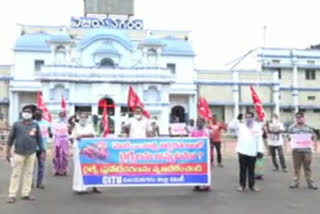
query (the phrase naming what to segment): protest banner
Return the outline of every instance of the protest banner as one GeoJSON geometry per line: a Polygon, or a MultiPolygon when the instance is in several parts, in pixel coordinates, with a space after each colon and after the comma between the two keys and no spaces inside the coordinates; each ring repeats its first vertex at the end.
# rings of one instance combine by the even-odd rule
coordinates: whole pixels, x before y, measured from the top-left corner
{"type": "Polygon", "coordinates": [[[210,165],[209,144],[207,138],[148,138],[146,139],[102,138],[81,139],[78,144],[80,163],[84,186],[95,186],[107,187],[114,186],[178,186],[201,185],[210,185],[211,181],[210,165]]]}
{"type": "Polygon", "coordinates": [[[174,124],[170,124],[170,135],[175,136],[186,136],[187,134],[186,124],[184,123],[172,123],[174,124]]]}
{"type": "Polygon", "coordinates": [[[299,149],[308,148],[312,148],[313,144],[312,138],[312,134],[292,134],[290,135],[291,141],[291,145],[293,149],[299,149]]]}

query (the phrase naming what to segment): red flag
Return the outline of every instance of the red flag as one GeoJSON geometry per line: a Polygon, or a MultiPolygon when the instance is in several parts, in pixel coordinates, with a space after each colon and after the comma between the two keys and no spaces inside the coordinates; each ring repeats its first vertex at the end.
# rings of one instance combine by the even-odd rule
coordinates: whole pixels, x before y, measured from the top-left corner
{"type": "Polygon", "coordinates": [[[66,105],[66,100],[65,100],[63,95],[62,94],[61,105],[61,109],[65,114],[66,116],[67,112],[66,105]]]}
{"type": "Polygon", "coordinates": [[[253,102],[255,109],[256,112],[259,120],[261,121],[265,118],[265,114],[263,108],[262,103],[260,99],[257,94],[252,85],[250,85],[250,89],[253,102]]]}
{"type": "Polygon", "coordinates": [[[105,106],[104,109],[102,118],[103,130],[104,128],[102,135],[102,137],[107,137],[107,136],[109,133],[109,127],[108,116],[107,109],[105,106]]]}
{"type": "Polygon", "coordinates": [[[212,113],[208,105],[207,100],[203,97],[199,97],[198,100],[198,113],[200,117],[206,120],[209,120],[210,121],[212,117],[212,113]]]}
{"type": "Polygon", "coordinates": [[[135,110],[135,108],[139,107],[143,109],[143,114],[146,118],[150,119],[151,117],[151,115],[144,109],[144,105],[141,101],[137,94],[136,94],[134,90],[130,85],[129,89],[128,100],[128,104],[127,104],[129,108],[133,108],[131,109],[135,110]]]}
{"type": "Polygon", "coordinates": [[[37,94],[37,108],[43,111],[42,112],[43,119],[51,123],[52,122],[52,118],[51,114],[45,104],[43,100],[42,94],[43,93],[39,92],[37,94]]]}

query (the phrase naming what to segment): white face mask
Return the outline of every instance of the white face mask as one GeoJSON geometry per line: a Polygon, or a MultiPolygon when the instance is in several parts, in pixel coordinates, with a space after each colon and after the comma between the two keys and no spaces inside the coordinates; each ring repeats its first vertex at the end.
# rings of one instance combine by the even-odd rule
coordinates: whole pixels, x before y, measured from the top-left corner
{"type": "Polygon", "coordinates": [[[27,112],[23,112],[22,114],[22,118],[25,120],[30,120],[32,118],[32,114],[27,112]]]}
{"type": "Polygon", "coordinates": [[[272,118],[272,123],[276,124],[278,122],[277,118],[272,118]]]}
{"type": "Polygon", "coordinates": [[[139,120],[142,118],[142,115],[135,115],[135,118],[139,120]]]}
{"type": "Polygon", "coordinates": [[[87,123],[87,119],[81,119],[80,118],[79,123],[81,126],[85,126],[87,123]]]}

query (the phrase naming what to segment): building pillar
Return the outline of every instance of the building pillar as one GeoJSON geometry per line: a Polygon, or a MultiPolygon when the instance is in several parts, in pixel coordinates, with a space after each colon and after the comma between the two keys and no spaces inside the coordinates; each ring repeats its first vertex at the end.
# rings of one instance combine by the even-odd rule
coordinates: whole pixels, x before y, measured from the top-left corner
{"type": "Polygon", "coordinates": [[[73,116],[75,113],[75,105],[73,104],[69,104],[67,100],[67,109],[68,117],[73,116]]]}
{"type": "Polygon", "coordinates": [[[115,115],[114,119],[115,129],[115,134],[114,132],[115,138],[117,135],[118,137],[121,132],[121,107],[120,105],[116,105],[115,108],[115,115]]]}
{"type": "Polygon", "coordinates": [[[164,107],[161,108],[161,114],[159,119],[160,133],[162,135],[168,135],[169,133],[169,127],[170,123],[169,121],[171,108],[170,110],[170,105],[168,102],[168,105],[164,107]]]}
{"type": "Polygon", "coordinates": [[[197,106],[195,98],[197,96],[193,95],[191,95],[188,97],[189,113],[189,120],[192,119],[196,119],[197,115],[196,106],[197,106]]]}
{"type": "Polygon", "coordinates": [[[91,114],[94,115],[98,115],[98,105],[99,104],[95,103],[91,105],[91,114]]]}
{"type": "Polygon", "coordinates": [[[71,63],[71,48],[69,44],[67,47],[66,45],[66,64],[70,65],[71,63]]]}
{"type": "Polygon", "coordinates": [[[239,96],[240,98],[239,91],[239,82],[238,84],[239,79],[239,75],[237,71],[233,71],[232,76],[233,74],[233,87],[232,91],[233,95],[234,111],[234,113],[233,118],[237,117],[237,116],[239,113],[239,96]]]}
{"type": "Polygon", "coordinates": [[[9,95],[10,99],[9,108],[9,124],[11,125],[16,121],[19,119],[19,115],[20,111],[19,106],[20,108],[19,97],[18,92],[13,92],[11,91],[9,95]]]}
{"type": "Polygon", "coordinates": [[[272,111],[280,117],[280,98],[279,100],[280,92],[280,84],[279,80],[278,71],[274,71],[273,74],[273,85],[272,89],[273,95],[273,102],[275,106],[274,107],[274,111],[272,111]]]}
{"type": "Polygon", "coordinates": [[[55,46],[51,44],[50,47],[51,51],[50,56],[50,64],[53,65],[55,64],[55,46]]]}
{"type": "Polygon", "coordinates": [[[299,108],[299,100],[298,83],[298,72],[297,61],[296,52],[295,48],[292,52],[292,56],[293,56],[292,60],[293,68],[293,73],[292,77],[293,77],[292,83],[293,91],[292,90],[293,103],[294,111],[297,112],[298,112],[299,108]]]}

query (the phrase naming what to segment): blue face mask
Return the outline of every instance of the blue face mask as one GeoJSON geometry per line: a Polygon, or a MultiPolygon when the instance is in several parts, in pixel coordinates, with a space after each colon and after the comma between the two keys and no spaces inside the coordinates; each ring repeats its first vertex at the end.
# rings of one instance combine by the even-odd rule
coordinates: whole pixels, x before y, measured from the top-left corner
{"type": "Polygon", "coordinates": [[[248,119],[246,119],[246,125],[250,127],[253,125],[254,121],[254,119],[252,118],[248,119]]]}

